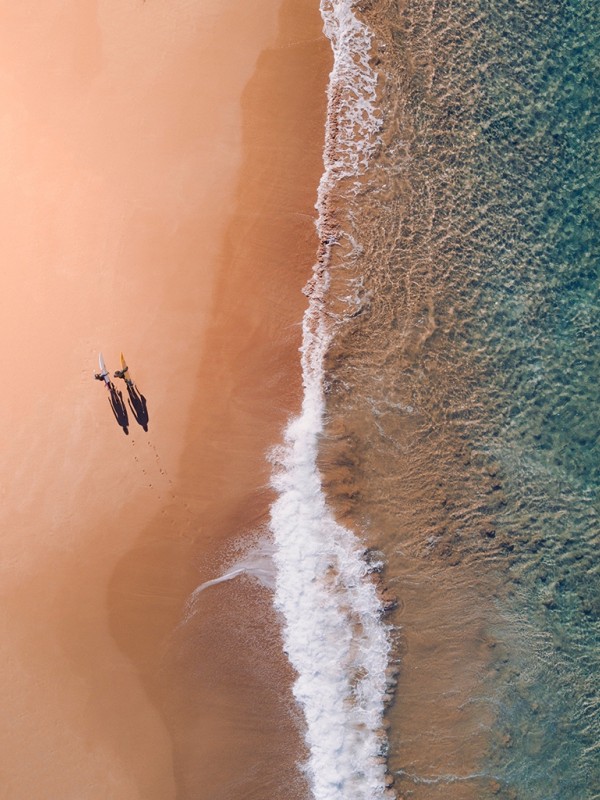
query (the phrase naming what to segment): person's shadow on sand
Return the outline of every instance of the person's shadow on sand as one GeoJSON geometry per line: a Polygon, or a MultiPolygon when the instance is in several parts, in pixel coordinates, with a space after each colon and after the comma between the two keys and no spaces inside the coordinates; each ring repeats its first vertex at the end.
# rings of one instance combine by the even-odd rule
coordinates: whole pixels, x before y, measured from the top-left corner
{"type": "Polygon", "coordinates": [[[146,399],[142,394],[138,392],[137,387],[128,383],[127,386],[128,396],[128,403],[136,421],[143,429],[146,433],[148,430],[149,416],[147,408],[147,403],[146,399]]]}
{"type": "Polygon", "coordinates": [[[120,427],[122,428],[125,435],[129,434],[128,428],[129,424],[129,420],[127,410],[123,399],[122,392],[116,389],[114,385],[111,382],[109,389],[110,393],[109,400],[110,405],[116,420],[120,427]]]}

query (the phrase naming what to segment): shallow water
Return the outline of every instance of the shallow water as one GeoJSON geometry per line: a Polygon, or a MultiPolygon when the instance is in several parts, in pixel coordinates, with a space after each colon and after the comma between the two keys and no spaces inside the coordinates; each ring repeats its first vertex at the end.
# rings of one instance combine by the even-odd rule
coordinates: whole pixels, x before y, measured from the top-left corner
{"type": "Polygon", "coordinates": [[[388,564],[385,580],[399,596],[397,651],[401,674],[392,721],[390,762],[400,790],[413,797],[593,798],[598,794],[598,579],[594,556],[599,534],[598,505],[599,472],[598,337],[598,85],[600,13],[592,2],[451,2],[363,3],[359,15],[374,33],[371,63],[378,69],[377,144],[358,183],[339,185],[330,220],[336,233],[327,302],[338,323],[326,357],[326,434],[321,443],[320,462],[328,495],[339,517],[384,551],[388,564]]]}

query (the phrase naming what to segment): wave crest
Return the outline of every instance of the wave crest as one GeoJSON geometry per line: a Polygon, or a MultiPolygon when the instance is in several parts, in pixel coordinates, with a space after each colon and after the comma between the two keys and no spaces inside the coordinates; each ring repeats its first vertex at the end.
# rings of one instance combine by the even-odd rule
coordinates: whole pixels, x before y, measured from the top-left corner
{"type": "Polygon", "coordinates": [[[333,242],[326,213],[329,192],[340,180],[359,176],[366,168],[377,141],[380,124],[376,111],[376,76],[370,66],[371,32],[353,13],[349,0],[322,0],[321,7],[325,32],[332,44],[334,65],[330,76],[324,162],[325,170],[318,189],[318,230],[323,247],[309,287],[309,304],[303,319],[302,365],[304,393],[301,414],[286,427],[283,445],[271,452],[274,471],[271,483],[279,494],[271,509],[270,525],[275,545],[276,580],[274,601],[284,618],[284,648],[298,675],[293,691],[304,712],[309,756],[307,770],[315,800],[371,800],[387,796],[385,759],[386,741],[382,726],[390,645],[385,625],[381,621],[382,605],[363,556],[364,548],[354,533],[336,522],[326,503],[317,464],[318,440],[324,429],[324,357],[333,331],[324,310],[328,280],[327,264],[333,242]]]}

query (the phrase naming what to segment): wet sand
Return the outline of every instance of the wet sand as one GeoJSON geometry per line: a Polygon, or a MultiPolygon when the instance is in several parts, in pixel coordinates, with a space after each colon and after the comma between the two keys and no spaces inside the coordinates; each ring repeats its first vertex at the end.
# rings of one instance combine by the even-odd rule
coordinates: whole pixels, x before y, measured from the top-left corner
{"type": "Polygon", "coordinates": [[[261,528],[271,500],[265,454],[300,401],[299,326],[305,303],[301,292],[317,252],[313,208],[320,173],[329,49],[314,2],[211,3],[193,3],[51,4],[32,16],[15,8],[3,28],[2,100],[7,113],[1,133],[5,180],[1,196],[4,255],[1,323],[5,341],[5,388],[0,400],[2,426],[3,720],[0,732],[3,797],[202,798],[301,796],[305,789],[294,768],[302,749],[287,688],[291,679],[266,593],[245,580],[213,588],[189,623],[181,627],[187,597],[200,582],[216,575],[238,537],[261,528]],[[149,409],[149,432],[144,433],[132,418],[127,437],[115,422],[103,387],[91,378],[100,348],[113,371],[123,349],[149,409]]]}

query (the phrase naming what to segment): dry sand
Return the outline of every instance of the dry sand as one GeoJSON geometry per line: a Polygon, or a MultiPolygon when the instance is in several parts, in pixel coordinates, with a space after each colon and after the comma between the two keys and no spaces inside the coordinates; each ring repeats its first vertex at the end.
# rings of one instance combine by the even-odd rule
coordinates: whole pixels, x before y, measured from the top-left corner
{"type": "MultiPolygon", "coordinates": [[[[0,398],[2,515],[0,561],[2,569],[0,795],[10,799],[191,798],[274,797],[292,780],[301,743],[288,711],[290,672],[280,654],[277,630],[265,594],[246,583],[214,589],[190,623],[180,626],[188,594],[205,578],[216,577],[229,542],[263,524],[270,499],[265,451],[278,440],[285,418],[298,408],[301,293],[316,253],[313,206],[320,171],[329,51],[314,0],[195,0],[109,2],[48,0],[43,4],[14,4],[3,9],[0,56],[3,260],[0,325],[4,341],[4,389],[0,398]],[[132,421],[128,437],[114,423],[104,387],[91,379],[100,348],[113,371],[122,349],[150,409],[148,434],[132,421]]],[[[301,781],[286,796],[302,795],[301,781]]]]}

